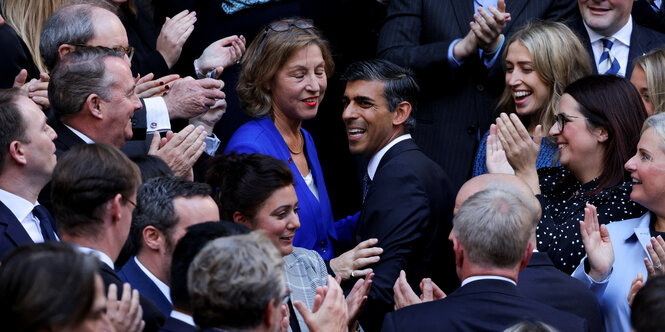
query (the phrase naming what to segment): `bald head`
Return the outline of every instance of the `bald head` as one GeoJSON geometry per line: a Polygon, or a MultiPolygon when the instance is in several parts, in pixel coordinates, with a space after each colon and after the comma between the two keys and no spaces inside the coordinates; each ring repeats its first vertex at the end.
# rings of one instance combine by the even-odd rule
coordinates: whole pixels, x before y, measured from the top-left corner
{"type": "Polygon", "coordinates": [[[528,185],[515,175],[505,174],[483,174],[470,179],[459,189],[455,202],[454,211],[455,215],[460,207],[469,197],[478,192],[489,189],[499,189],[511,192],[525,204],[534,215],[535,223],[537,223],[541,216],[541,207],[539,202],[528,185]]]}

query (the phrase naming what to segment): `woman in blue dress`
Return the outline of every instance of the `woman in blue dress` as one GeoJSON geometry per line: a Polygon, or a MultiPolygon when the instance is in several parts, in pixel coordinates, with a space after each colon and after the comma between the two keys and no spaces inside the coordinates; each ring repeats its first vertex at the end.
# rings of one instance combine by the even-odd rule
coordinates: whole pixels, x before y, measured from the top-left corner
{"type": "MultiPolygon", "coordinates": [[[[552,125],[556,108],[565,87],[579,78],[592,74],[591,64],[584,47],[574,33],[562,23],[548,22],[538,22],[525,25],[512,36],[504,48],[505,88],[497,107],[501,112],[517,114],[532,137],[539,124],[542,133],[547,133],[552,125]]],[[[559,166],[555,159],[557,147],[551,140],[542,139],[536,168],[559,166]]],[[[489,130],[484,136],[479,146],[474,162],[472,176],[488,173],[486,162],[486,150],[489,130]]]]}

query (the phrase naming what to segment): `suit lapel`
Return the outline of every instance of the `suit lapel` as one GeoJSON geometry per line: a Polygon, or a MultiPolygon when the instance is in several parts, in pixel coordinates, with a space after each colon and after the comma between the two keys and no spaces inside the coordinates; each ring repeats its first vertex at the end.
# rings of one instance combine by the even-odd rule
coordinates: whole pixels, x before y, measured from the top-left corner
{"type": "MultiPolygon", "coordinates": [[[[449,2],[455,12],[455,16],[460,29],[464,33],[460,38],[464,37],[470,29],[469,24],[473,19],[474,7],[473,0],[450,0],[449,2]]],[[[449,24],[445,22],[441,22],[441,24],[449,24]]],[[[433,0],[436,1],[441,1],[439,0],[433,0]]]]}
{"type": "MultiPolygon", "coordinates": [[[[413,139],[406,139],[396,144],[389,149],[383,156],[378,166],[375,174],[388,162],[393,158],[403,152],[409,150],[418,149],[418,147],[413,141],[413,139]]],[[[376,174],[375,178],[376,180],[376,174]]]]}
{"type": "Polygon", "coordinates": [[[33,241],[27,232],[14,215],[4,204],[5,203],[0,202],[0,224],[6,224],[5,234],[8,239],[13,242],[15,246],[18,246],[25,243],[32,243],[33,241]]]}

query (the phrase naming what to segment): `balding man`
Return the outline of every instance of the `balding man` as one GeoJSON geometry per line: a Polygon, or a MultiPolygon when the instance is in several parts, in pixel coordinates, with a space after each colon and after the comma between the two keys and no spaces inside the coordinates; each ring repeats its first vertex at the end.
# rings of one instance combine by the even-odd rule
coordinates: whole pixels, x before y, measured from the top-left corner
{"type": "Polygon", "coordinates": [[[383,331],[443,331],[452,328],[459,331],[503,330],[525,319],[542,321],[564,331],[587,331],[586,321],[574,315],[557,310],[521,295],[517,288],[518,273],[525,268],[535,246],[530,240],[533,236],[539,218],[532,204],[517,197],[515,193],[499,189],[487,189],[470,196],[459,208],[453,222],[454,230],[452,236],[458,274],[463,285],[443,299],[435,301],[413,305],[388,314],[383,325],[383,331]]]}

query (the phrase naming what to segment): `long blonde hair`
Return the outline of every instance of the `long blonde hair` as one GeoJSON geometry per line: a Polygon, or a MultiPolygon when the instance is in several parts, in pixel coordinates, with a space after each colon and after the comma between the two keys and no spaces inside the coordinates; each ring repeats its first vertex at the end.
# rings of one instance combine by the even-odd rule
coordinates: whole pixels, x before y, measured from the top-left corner
{"type": "Polygon", "coordinates": [[[661,48],[652,51],[641,57],[637,58],[634,62],[635,66],[640,66],[646,74],[649,99],[653,107],[654,115],[665,111],[665,48],[661,48]]]}
{"type": "Polygon", "coordinates": [[[40,36],[45,22],[51,14],[68,0],[2,0],[0,3],[0,8],[7,24],[12,27],[26,44],[32,56],[34,62],[40,72],[48,72],[47,68],[42,60],[39,48],[40,36]]]}
{"type": "MultiPolygon", "coordinates": [[[[556,22],[529,22],[517,31],[510,39],[504,48],[503,55],[503,63],[505,63],[509,47],[513,42],[519,42],[526,47],[532,58],[534,69],[544,83],[548,86],[550,94],[549,100],[542,110],[537,115],[539,119],[531,117],[530,122],[536,121],[542,125],[542,132],[546,134],[554,123],[553,116],[566,86],[579,78],[590,75],[592,71],[591,63],[584,47],[574,32],[562,23],[556,22]]],[[[496,108],[502,112],[515,113],[515,106],[511,88],[507,84],[496,108]]]]}

